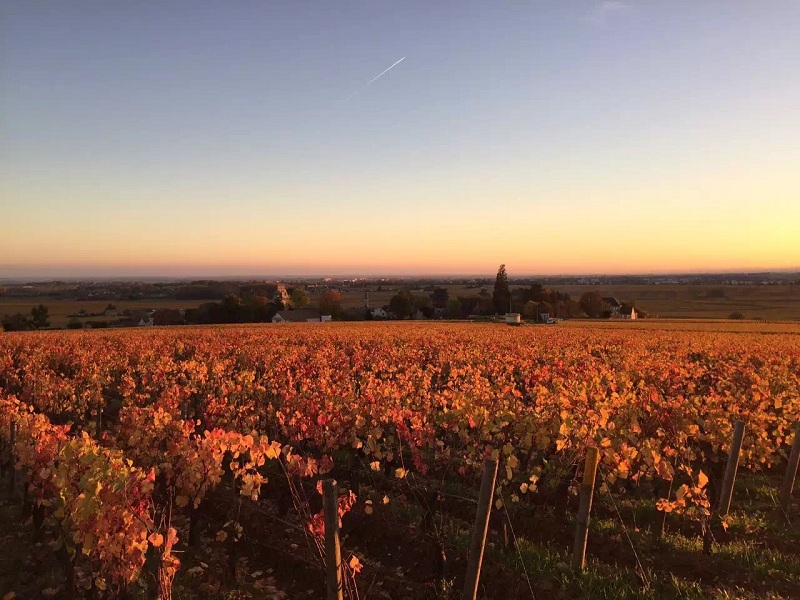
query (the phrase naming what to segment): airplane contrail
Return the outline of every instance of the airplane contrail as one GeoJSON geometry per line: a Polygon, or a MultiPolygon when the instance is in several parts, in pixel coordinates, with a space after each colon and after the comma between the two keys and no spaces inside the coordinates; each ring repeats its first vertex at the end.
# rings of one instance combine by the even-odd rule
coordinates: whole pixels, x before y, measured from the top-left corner
{"type": "Polygon", "coordinates": [[[369,81],[366,85],[369,85],[378,79],[397,65],[405,59],[406,57],[404,56],[379,74],[369,81]]]}
{"type": "Polygon", "coordinates": [[[403,61],[406,57],[404,56],[386,69],[374,77],[369,81],[354,91],[348,98],[349,99],[355,96],[389,71],[403,61]]]}

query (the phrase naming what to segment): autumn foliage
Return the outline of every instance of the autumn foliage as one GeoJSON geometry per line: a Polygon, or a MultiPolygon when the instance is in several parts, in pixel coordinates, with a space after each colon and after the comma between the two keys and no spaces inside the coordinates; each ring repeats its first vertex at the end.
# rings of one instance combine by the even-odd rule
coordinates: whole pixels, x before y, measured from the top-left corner
{"type": "MultiPolygon", "coordinates": [[[[35,500],[61,520],[66,549],[91,565],[96,586],[122,586],[137,576],[150,546],[165,555],[177,539],[158,517],[170,506],[177,511],[191,511],[228,475],[240,495],[257,500],[268,482],[270,464],[289,478],[317,477],[335,467],[331,458],[400,479],[410,473],[475,481],[484,458],[493,455],[501,459],[499,484],[514,503],[574,475],[587,445],[601,449],[602,492],[647,482],[674,482],[672,495],[656,501],[660,510],[704,518],[712,509],[709,479],[725,458],[735,419],[747,421],[740,468],[758,470],[784,461],[800,409],[800,336],[714,333],[382,323],[326,326],[207,328],[172,330],[5,334],[0,340],[0,438],[7,443],[11,420],[18,424],[14,452],[35,500]],[[102,435],[96,436],[97,411],[101,411],[102,435]]],[[[321,515],[312,515],[306,527],[321,536],[321,515]]],[[[348,511],[356,498],[343,496],[339,504],[348,511]]]]}

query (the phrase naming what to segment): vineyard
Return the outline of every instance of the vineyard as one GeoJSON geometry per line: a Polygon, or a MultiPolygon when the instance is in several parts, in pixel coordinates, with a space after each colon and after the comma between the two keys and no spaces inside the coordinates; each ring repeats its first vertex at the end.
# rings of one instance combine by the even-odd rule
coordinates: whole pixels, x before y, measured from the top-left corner
{"type": "Polygon", "coordinates": [[[325,595],[325,531],[322,480],[336,480],[345,598],[460,598],[485,458],[496,458],[499,464],[479,598],[791,598],[800,596],[800,508],[778,500],[800,413],[800,335],[789,331],[776,333],[502,326],[498,325],[378,323],[4,334],[0,339],[0,449],[5,519],[18,522],[17,543],[32,549],[25,579],[0,567],[0,592],[22,597],[165,598],[319,598],[325,595]],[[599,463],[585,569],[575,573],[569,565],[579,492],[588,448],[598,449],[599,463]],[[744,426],[731,511],[718,509],[736,422],[744,426]]]}

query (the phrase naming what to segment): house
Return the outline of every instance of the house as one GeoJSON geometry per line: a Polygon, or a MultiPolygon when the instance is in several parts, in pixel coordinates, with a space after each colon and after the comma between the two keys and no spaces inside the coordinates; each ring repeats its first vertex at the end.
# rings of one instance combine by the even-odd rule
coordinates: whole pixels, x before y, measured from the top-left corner
{"type": "Polygon", "coordinates": [[[272,323],[282,323],[287,322],[291,323],[310,322],[320,322],[324,320],[329,321],[331,320],[330,314],[323,316],[317,311],[313,309],[297,309],[295,310],[283,310],[276,313],[272,319],[272,323]]]}
{"type": "Polygon", "coordinates": [[[141,318],[140,318],[137,324],[140,327],[150,327],[154,325],[154,318],[150,317],[146,319],[143,317],[141,318]]]}
{"type": "Polygon", "coordinates": [[[613,317],[620,317],[620,310],[622,309],[622,305],[616,298],[612,297],[603,297],[602,299],[609,307],[613,317]]]}
{"type": "Polygon", "coordinates": [[[516,325],[521,324],[521,313],[505,313],[505,324],[516,325]]]}
{"type": "Polygon", "coordinates": [[[388,309],[388,307],[379,307],[371,310],[371,315],[373,319],[388,319],[390,316],[388,309]]]}
{"type": "Polygon", "coordinates": [[[116,308],[107,307],[104,311],[103,310],[102,316],[107,317],[119,317],[118,312],[116,308]]]}
{"type": "Polygon", "coordinates": [[[620,317],[624,319],[629,319],[633,320],[637,319],[637,313],[635,307],[631,306],[625,306],[627,307],[622,307],[619,313],[620,317]]]}

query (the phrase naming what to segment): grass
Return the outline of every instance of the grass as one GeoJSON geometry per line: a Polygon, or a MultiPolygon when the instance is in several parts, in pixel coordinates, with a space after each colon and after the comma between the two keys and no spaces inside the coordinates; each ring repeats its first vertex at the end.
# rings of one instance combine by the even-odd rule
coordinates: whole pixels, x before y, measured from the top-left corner
{"type": "MultiPolygon", "coordinates": [[[[505,548],[497,528],[490,531],[481,578],[479,597],[485,600],[520,600],[532,597],[559,600],[595,599],[634,600],[787,600],[798,597],[800,586],[800,558],[795,554],[800,540],[800,518],[790,524],[775,515],[774,490],[779,479],[776,475],[741,473],[737,483],[729,532],[720,533],[711,556],[702,555],[702,543],[694,525],[672,515],[666,533],[660,539],[654,530],[660,514],[653,511],[651,499],[627,494],[616,496],[617,511],[605,496],[597,494],[590,524],[590,541],[585,570],[579,574],[570,569],[573,519],[571,508],[565,519],[548,510],[538,511],[532,528],[521,516],[535,507],[518,505],[509,512],[516,536],[513,547],[505,548]]],[[[441,511],[436,515],[437,532],[422,532],[424,510],[407,495],[390,493],[392,500],[388,504],[376,503],[376,514],[368,518],[370,536],[411,528],[419,540],[435,534],[443,538],[451,564],[449,575],[437,587],[416,582],[417,597],[451,600],[459,597],[472,533],[471,515],[441,511]]],[[[40,597],[43,589],[58,589],[64,578],[47,545],[31,545],[31,522],[21,522],[19,505],[9,503],[5,497],[0,498],[0,544],[11,550],[0,554],[0,591],[14,591],[18,598],[40,597]]],[[[199,549],[180,555],[185,566],[175,583],[174,599],[187,600],[203,597],[218,599],[275,599],[285,597],[270,583],[260,589],[249,575],[221,587],[209,586],[215,579],[195,567],[204,563],[218,565],[224,563],[224,556],[216,556],[213,544],[202,544],[199,549]]],[[[377,581],[397,567],[397,555],[375,555],[368,557],[378,562],[377,581]]],[[[246,572],[272,572],[260,557],[243,557],[246,572]]],[[[385,492],[365,484],[361,494],[382,497],[385,492]]],[[[467,496],[469,490],[448,486],[448,492],[467,496]]],[[[345,536],[342,548],[346,553],[353,542],[345,536]]],[[[392,591],[390,578],[383,589],[392,591]]],[[[142,597],[137,587],[131,597],[142,597]]],[[[277,580],[278,589],[289,582],[277,580]]],[[[369,587],[371,579],[361,583],[369,587]]]]}
{"type": "MultiPolygon", "coordinates": [[[[577,575],[571,568],[571,534],[574,518],[569,511],[566,519],[568,534],[553,522],[565,520],[547,511],[540,511],[534,527],[522,526],[520,514],[510,513],[517,534],[515,547],[504,548],[498,531],[491,531],[485,554],[480,599],[521,598],[542,597],[559,599],[679,600],[787,600],[798,597],[800,590],[800,558],[794,553],[800,538],[798,523],[790,524],[775,514],[775,488],[780,478],[763,474],[741,473],[737,484],[731,525],[727,533],[719,532],[712,556],[702,555],[702,543],[697,525],[673,516],[663,537],[655,532],[661,516],[653,507],[652,499],[627,494],[615,498],[619,514],[608,499],[598,494],[590,527],[590,541],[585,571],[577,575]],[[547,533],[556,530],[561,531],[557,537],[547,533]]],[[[453,556],[467,556],[471,535],[471,522],[447,515],[441,518],[441,531],[453,556]]],[[[411,516],[412,512],[395,505],[395,516],[411,516]]],[[[460,591],[460,581],[453,588],[460,591]]]]}

